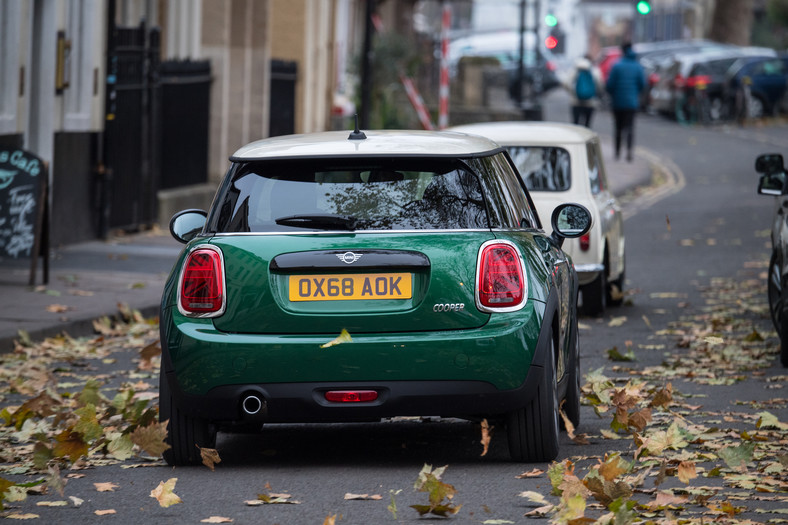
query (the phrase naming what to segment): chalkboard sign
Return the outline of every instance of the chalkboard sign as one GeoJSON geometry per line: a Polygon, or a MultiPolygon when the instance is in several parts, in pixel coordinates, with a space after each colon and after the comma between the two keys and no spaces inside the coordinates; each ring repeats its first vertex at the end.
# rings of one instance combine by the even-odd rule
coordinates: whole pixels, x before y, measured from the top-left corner
{"type": "Polygon", "coordinates": [[[31,265],[30,284],[34,284],[37,256],[44,255],[44,282],[48,282],[48,233],[43,226],[48,213],[47,198],[47,165],[36,155],[20,149],[0,149],[0,258],[18,259],[29,256],[32,260],[31,265]]]}

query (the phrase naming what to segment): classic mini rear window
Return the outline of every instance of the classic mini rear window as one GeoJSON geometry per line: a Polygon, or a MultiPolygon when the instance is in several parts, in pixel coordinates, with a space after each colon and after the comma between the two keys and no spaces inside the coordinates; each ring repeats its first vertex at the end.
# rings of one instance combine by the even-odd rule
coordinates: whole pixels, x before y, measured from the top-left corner
{"type": "Polygon", "coordinates": [[[510,146],[506,148],[514,163],[521,175],[529,191],[568,191],[571,186],[570,156],[565,149],[557,147],[510,146]]]}
{"type": "Polygon", "coordinates": [[[209,220],[209,228],[216,233],[244,232],[279,232],[337,230],[413,230],[436,229],[474,229],[491,227],[479,178],[464,164],[454,159],[367,158],[363,159],[339,159],[259,161],[235,164],[223,183],[216,206],[209,220]]]}

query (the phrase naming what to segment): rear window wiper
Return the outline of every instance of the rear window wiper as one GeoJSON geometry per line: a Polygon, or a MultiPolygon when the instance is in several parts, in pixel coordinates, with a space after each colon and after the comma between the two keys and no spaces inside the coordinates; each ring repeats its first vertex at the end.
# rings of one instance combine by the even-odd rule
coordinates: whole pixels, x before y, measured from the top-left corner
{"type": "Polygon", "coordinates": [[[336,229],[341,229],[350,231],[355,230],[358,222],[356,217],[332,214],[310,214],[308,215],[297,215],[281,217],[276,219],[275,223],[279,225],[307,228],[336,229]]]}

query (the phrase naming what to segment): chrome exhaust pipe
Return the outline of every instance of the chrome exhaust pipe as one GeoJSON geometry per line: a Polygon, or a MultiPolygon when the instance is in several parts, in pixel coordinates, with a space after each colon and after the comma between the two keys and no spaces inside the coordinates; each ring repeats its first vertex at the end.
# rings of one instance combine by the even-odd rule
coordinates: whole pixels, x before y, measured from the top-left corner
{"type": "Polygon", "coordinates": [[[251,394],[243,398],[241,405],[243,410],[245,414],[252,416],[256,415],[264,408],[264,403],[262,399],[257,395],[251,394]]]}

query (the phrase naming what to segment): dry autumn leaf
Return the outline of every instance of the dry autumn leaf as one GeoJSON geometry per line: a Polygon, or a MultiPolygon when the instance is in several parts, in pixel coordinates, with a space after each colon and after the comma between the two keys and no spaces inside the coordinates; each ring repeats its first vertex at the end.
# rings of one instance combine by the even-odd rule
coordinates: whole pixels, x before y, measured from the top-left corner
{"type": "Polygon", "coordinates": [[[324,344],[319,347],[322,348],[327,348],[344,343],[348,343],[352,342],[352,338],[346,329],[342,329],[340,335],[335,339],[324,344]]]}
{"type": "Polygon", "coordinates": [[[208,467],[211,471],[215,471],[215,464],[221,463],[221,459],[216,449],[208,448],[201,448],[195,444],[199,450],[203,464],[208,467]]]}
{"type": "Polygon", "coordinates": [[[93,512],[98,516],[101,516],[112,515],[117,513],[115,509],[105,509],[103,510],[97,510],[93,512]]]}
{"type": "Polygon", "coordinates": [[[689,484],[690,480],[694,479],[698,477],[696,470],[695,462],[690,461],[681,461],[677,469],[677,476],[680,481],[686,484],[689,484]]]}
{"type": "Polygon", "coordinates": [[[174,493],[174,488],[178,478],[170,478],[165,482],[161,482],[156,488],[151,491],[150,496],[158,501],[159,505],[166,508],[176,504],[182,503],[181,498],[174,493]]]}
{"type": "Polygon", "coordinates": [[[226,517],[215,516],[211,516],[211,517],[203,519],[199,522],[204,523],[232,523],[234,520],[230,518],[226,517]]]}
{"type": "Polygon", "coordinates": [[[367,494],[363,494],[345,493],[343,500],[381,500],[383,496],[376,494],[371,495],[367,494]]]}
{"type": "Polygon", "coordinates": [[[488,453],[490,441],[491,441],[492,431],[494,427],[489,425],[487,419],[483,419],[481,423],[481,443],[483,447],[483,452],[479,455],[484,456],[488,453]]]}
{"type": "Polygon", "coordinates": [[[120,486],[112,482],[99,482],[93,484],[98,492],[112,492],[120,486]]]}

